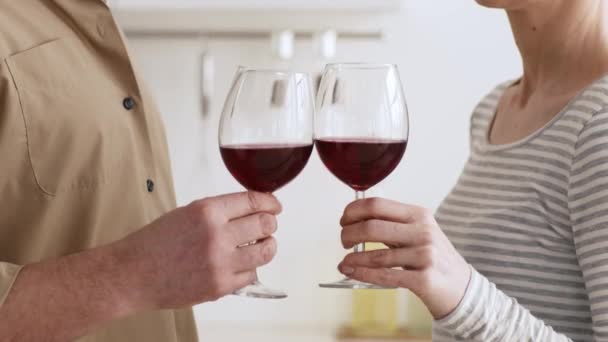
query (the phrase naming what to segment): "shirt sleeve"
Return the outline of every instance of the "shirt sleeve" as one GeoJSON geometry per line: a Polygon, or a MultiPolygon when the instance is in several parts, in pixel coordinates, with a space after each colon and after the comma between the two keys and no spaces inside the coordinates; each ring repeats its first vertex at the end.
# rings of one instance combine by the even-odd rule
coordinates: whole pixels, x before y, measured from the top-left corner
{"type": "Polygon", "coordinates": [[[594,341],[608,341],[608,107],[593,116],[586,125],[579,137],[573,162],[568,195],[568,201],[578,262],[581,268],[591,307],[592,316],[594,341]]]}
{"type": "Polygon", "coordinates": [[[493,283],[473,269],[470,282],[462,301],[452,313],[443,319],[435,321],[435,327],[443,334],[447,334],[461,340],[485,342],[494,341],[531,341],[554,342],[564,342],[573,341],[566,336],[555,331],[541,320],[535,317],[515,300],[496,288],[493,283]]]}
{"type": "Polygon", "coordinates": [[[3,305],[17,277],[20,270],[21,270],[22,266],[12,264],[8,263],[0,262],[0,306],[3,305]]]}
{"type": "MultiPolygon", "coordinates": [[[[604,109],[592,116],[581,132],[574,150],[568,189],[568,201],[572,231],[577,257],[582,272],[586,290],[590,301],[593,331],[593,342],[608,341],[608,109],[604,109]]],[[[455,337],[472,341],[534,341],[553,342],[572,341],[568,337],[555,331],[541,320],[535,317],[515,300],[499,290],[485,277],[473,270],[470,284],[459,306],[447,317],[434,323],[439,331],[455,337]]]]}

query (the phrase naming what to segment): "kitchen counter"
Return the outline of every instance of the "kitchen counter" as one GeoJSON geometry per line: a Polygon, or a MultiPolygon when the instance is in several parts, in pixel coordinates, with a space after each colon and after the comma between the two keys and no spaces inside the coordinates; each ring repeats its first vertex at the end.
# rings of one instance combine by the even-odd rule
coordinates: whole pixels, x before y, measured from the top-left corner
{"type": "Polygon", "coordinates": [[[352,338],[338,338],[334,329],[324,328],[309,328],[300,326],[282,327],[276,327],[264,326],[263,322],[258,325],[249,324],[246,326],[226,323],[222,324],[214,323],[199,327],[200,342],[240,342],[244,341],[251,342],[283,342],[287,341],[292,342],[388,342],[392,341],[409,342],[431,342],[430,338],[401,337],[396,339],[352,338]]]}

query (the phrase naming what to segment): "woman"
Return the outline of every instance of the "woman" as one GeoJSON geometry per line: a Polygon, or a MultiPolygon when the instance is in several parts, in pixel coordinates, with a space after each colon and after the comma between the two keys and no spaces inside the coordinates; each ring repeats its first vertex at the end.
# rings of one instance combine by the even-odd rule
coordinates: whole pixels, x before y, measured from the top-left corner
{"type": "Polygon", "coordinates": [[[410,289],[423,300],[435,318],[434,341],[608,341],[608,5],[602,0],[477,0],[481,5],[506,9],[523,60],[524,72],[520,79],[502,84],[484,98],[474,112],[471,121],[471,155],[456,186],[437,211],[436,219],[426,210],[381,199],[354,202],[346,208],[342,221],[345,248],[364,241],[384,242],[392,249],[348,255],[339,267],[342,273],[358,280],[410,289]]]}

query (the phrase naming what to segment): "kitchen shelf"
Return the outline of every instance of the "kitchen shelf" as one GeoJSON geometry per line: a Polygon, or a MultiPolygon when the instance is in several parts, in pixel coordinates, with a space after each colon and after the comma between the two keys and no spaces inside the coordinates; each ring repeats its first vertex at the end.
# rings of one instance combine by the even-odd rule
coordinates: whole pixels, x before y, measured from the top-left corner
{"type": "Polygon", "coordinates": [[[396,20],[403,0],[256,0],[176,0],[172,1],[162,0],[115,0],[110,2],[114,14],[123,29],[134,36],[160,36],[193,37],[197,36],[232,37],[241,37],[245,31],[247,36],[266,37],[269,33],[288,29],[294,32],[298,38],[309,36],[317,32],[330,29],[336,31],[341,38],[351,37],[378,40],[392,20],[396,20]]]}
{"type": "Polygon", "coordinates": [[[164,10],[218,10],[223,11],[227,10],[234,11],[362,11],[367,12],[371,11],[388,12],[398,10],[401,8],[403,0],[333,0],[329,1],[325,0],[175,0],[171,1],[163,0],[111,0],[111,4],[114,8],[128,10],[143,10],[147,11],[164,10]]]}

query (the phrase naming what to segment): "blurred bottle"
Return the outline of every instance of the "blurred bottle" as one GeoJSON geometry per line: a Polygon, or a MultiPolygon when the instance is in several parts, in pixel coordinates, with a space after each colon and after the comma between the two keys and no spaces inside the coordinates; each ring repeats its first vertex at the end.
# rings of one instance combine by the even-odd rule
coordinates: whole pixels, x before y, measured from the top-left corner
{"type": "MultiPolygon", "coordinates": [[[[420,299],[410,291],[406,291],[406,303],[405,307],[401,307],[397,290],[353,290],[353,304],[351,328],[352,335],[358,337],[389,337],[400,336],[400,332],[403,333],[402,326],[405,331],[408,336],[428,338],[432,335],[432,317],[426,307],[420,299]],[[400,321],[400,311],[405,314],[405,322],[400,321]]],[[[386,248],[383,244],[369,243],[365,245],[367,250],[374,250],[386,248]]]]}
{"type": "MultiPolygon", "coordinates": [[[[390,290],[353,290],[353,306],[351,327],[353,336],[370,337],[388,337],[395,336],[399,333],[398,310],[398,295],[397,290],[392,289],[390,290]]],[[[383,244],[367,243],[366,250],[373,250],[386,248],[383,244]]]]}
{"type": "Polygon", "coordinates": [[[406,324],[408,334],[415,336],[427,337],[432,335],[432,316],[426,307],[420,299],[408,290],[407,295],[406,324]]]}

